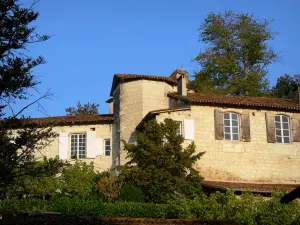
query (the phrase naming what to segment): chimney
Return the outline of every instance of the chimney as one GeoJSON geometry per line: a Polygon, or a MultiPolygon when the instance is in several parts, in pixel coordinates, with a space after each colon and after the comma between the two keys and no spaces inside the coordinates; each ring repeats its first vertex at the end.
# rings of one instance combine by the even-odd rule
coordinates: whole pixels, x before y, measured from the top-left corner
{"type": "Polygon", "coordinates": [[[182,96],[187,96],[187,86],[186,88],[187,82],[186,75],[180,75],[178,79],[177,80],[177,86],[178,94],[182,96]]]}
{"type": "Polygon", "coordinates": [[[297,89],[294,90],[291,95],[292,101],[293,101],[298,104],[300,104],[300,89],[298,86],[297,89]]]}

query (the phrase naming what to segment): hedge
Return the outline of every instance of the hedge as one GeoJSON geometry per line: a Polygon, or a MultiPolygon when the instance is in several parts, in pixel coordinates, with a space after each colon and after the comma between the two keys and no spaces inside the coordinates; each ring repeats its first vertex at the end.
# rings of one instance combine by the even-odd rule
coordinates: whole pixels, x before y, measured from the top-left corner
{"type": "Polygon", "coordinates": [[[37,199],[5,200],[0,201],[0,213],[28,213],[53,212],[59,212],[65,215],[72,216],[86,216],[109,217],[150,218],[175,219],[181,219],[222,220],[231,220],[236,221],[242,224],[252,225],[261,224],[265,225],[274,224],[282,225],[289,224],[299,224],[300,212],[300,207],[298,203],[294,202],[284,205],[280,204],[278,195],[271,199],[267,200],[259,196],[255,196],[251,194],[246,194],[238,199],[230,192],[225,194],[217,193],[208,197],[204,195],[192,200],[183,200],[170,202],[167,204],[141,203],[131,202],[121,202],[117,201],[113,203],[104,203],[95,199],[86,199],[78,197],[70,198],[64,197],[45,201],[37,199]]]}

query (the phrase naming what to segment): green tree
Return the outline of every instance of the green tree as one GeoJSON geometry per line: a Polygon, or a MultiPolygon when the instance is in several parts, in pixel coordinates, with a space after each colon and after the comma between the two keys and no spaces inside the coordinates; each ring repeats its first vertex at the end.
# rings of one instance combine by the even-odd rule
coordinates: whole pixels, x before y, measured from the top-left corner
{"type": "Polygon", "coordinates": [[[36,27],[31,23],[35,22],[39,15],[34,9],[35,1],[30,7],[24,7],[16,0],[0,0],[0,95],[1,104],[0,107],[0,119],[2,119],[0,125],[0,188],[3,194],[6,187],[14,182],[22,176],[27,175],[34,172],[36,175],[40,171],[32,171],[35,160],[33,153],[43,148],[51,142],[52,139],[56,134],[52,131],[50,123],[48,127],[42,127],[38,124],[28,122],[22,115],[25,109],[36,103],[38,104],[39,100],[43,98],[48,98],[53,95],[48,92],[37,99],[20,110],[16,112],[12,108],[11,103],[28,98],[28,90],[35,87],[39,84],[32,70],[37,66],[46,62],[42,56],[35,58],[28,56],[28,50],[31,45],[48,40],[49,36],[36,33],[36,27]],[[12,115],[6,115],[10,110],[12,115]],[[3,120],[4,116],[7,119],[3,120]]]}
{"type": "Polygon", "coordinates": [[[299,87],[300,85],[300,75],[298,74],[291,76],[287,74],[284,75],[278,78],[276,83],[272,88],[270,93],[272,97],[285,98],[290,98],[293,91],[299,87]]]}
{"type": "Polygon", "coordinates": [[[79,101],[77,104],[77,108],[73,107],[66,108],[65,111],[66,109],[67,116],[76,116],[93,115],[97,115],[99,114],[98,110],[99,104],[93,104],[95,103],[90,104],[89,101],[87,104],[81,105],[81,104],[79,101]]]}
{"type": "Polygon", "coordinates": [[[73,195],[87,196],[89,194],[95,189],[96,185],[95,181],[95,177],[94,166],[91,164],[89,165],[84,162],[76,161],[75,164],[69,166],[65,168],[62,172],[61,176],[61,180],[63,185],[62,190],[62,192],[73,195]]]}
{"type": "Polygon", "coordinates": [[[278,60],[278,55],[267,43],[275,38],[275,33],[269,29],[270,20],[260,20],[251,14],[241,13],[234,13],[228,10],[224,14],[220,14],[211,13],[206,17],[199,30],[200,31],[199,40],[207,45],[206,50],[199,53],[195,59],[201,67],[201,70],[195,74],[195,78],[191,83],[191,88],[199,92],[212,92],[224,94],[260,96],[267,92],[269,84],[266,76],[268,73],[267,66],[278,60]]]}
{"type": "Polygon", "coordinates": [[[193,142],[185,148],[181,147],[184,139],[181,135],[176,135],[177,123],[170,119],[165,119],[163,123],[159,123],[155,120],[145,123],[143,129],[136,133],[136,143],[132,144],[127,143],[123,140],[125,150],[129,160],[121,170],[120,177],[126,182],[131,183],[142,189],[145,194],[146,200],[153,202],[163,203],[169,200],[187,197],[194,197],[201,193],[201,188],[200,183],[202,179],[197,171],[193,167],[195,163],[204,153],[196,153],[196,147],[193,142]]]}

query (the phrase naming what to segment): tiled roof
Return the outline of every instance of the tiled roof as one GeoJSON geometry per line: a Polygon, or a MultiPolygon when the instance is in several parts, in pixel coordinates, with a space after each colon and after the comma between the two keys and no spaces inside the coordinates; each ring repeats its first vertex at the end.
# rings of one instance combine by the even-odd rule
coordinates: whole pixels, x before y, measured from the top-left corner
{"type": "Polygon", "coordinates": [[[113,92],[119,83],[120,81],[124,81],[143,80],[147,80],[160,81],[165,82],[171,85],[177,85],[177,83],[176,76],[172,76],[172,74],[170,77],[162,76],[149,75],[139,74],[115,74],[113,79],[113,83],[111,89],[110,96],[112,96],[113,92]]]}
{"type": "Polygon", "coordinates": [[[188,106],[179,106],[181,107],[176,107],[164,109],[162,109],[151,111],[149,112],[137,126],[136,129],[139,129],[145,121],[147,121],[153,119],[157,114],[162,113],[170,112],[181,111],[185,111],[190,110],[190,107],[188,106]]]}
{"type": "Polygon", "coordinates": [[[151,80],[164,81],[168,83],[176,85],[177,83],[177,82],[176,78],[171,77],[159,76],[148,75],[136,74],[115,74],[115,77],[119,78],[121,80],[137,80],[142,79],[151,80]]]}
{"type": "Polygon", "coordinates": [[[89,124],[108,123],[112,123],[114,119],[112,114],[101,114],[101,115],[81,116],[58,116],[54,117],[34,118],[27,118],[23,120],[19,120],[11,121],[12,125],[17,126],[19,126],[29,124],[38,124],[42,126],[53,125],[66,125],[85,124],[89,124]]]}
{"type": "Polygon", "coordinates": [[[180,99],[188,102],[192,104],[213,105],[229,106],[234,107],[246,107],[263,108],[276,110],[277,109],[295,111],[300,111],[300,104],[295,103],[290,99],[272,98],[262,97],[240,96],[228,96],[215,94],[201,93],[190,93],[186,96],[182,96],[175,93],[171,93],[167,95],[172,98],[180,99]]]}
{"type": "Polygon", "coordinates": [[[274,192],[274,189],[281,190],[291,191],[295,189],[296,187],[300,186],[300,184],[281,184],[261,183],[253,183],[239,182],[219,181],[204,180],[203,182],[202,180],[202,186],[207,188],[211,188],[217,190],[224,191],[229,190],[233,190],[237,192],[244,192],[249,191],[255,193],[266,193],[264,194],[272,193],[273,190],[274,192]]]}

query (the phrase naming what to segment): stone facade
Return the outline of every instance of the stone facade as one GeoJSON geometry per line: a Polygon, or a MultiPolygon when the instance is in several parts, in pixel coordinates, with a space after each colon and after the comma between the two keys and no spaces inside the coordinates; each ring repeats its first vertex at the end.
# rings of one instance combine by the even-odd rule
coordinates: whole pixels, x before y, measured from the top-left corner
{"type": "MultiPolygon", "coordinates": [[[[76,159],[71,159],[71,150],[70,135],[78,133],[85,133],[92,130],[95,130],[97,138],[101,138],[103,140],[108,139],[112,140],[112,136],[113,124],[96,124],[94,125],[82,125],[60,126],[53,127],[53,131],[59,134],[63,133],[67,133],[69,138],[68,139],[68,147],[67,145],[68,153],[67,151],[69,161],[74,163],[76,159]]],[[[105,156],[104,151],[102,155],[98,155],[94,158],[90,158],[80,159],[82,161],[89,163],[93,162],[94,166],[97,171],[102,171],[108,169],[112,167],[113,157],[112,153],[110,156],[105,156]]],[[[49,158],[53,158],[59,155],[59,136],[51,142],[50,146],[46,147],[42,152],[36,152],[36,157],[39,158],[45,156],[49,158]]],[[[111,141],[113,150],[114,146],[111,141]]]]}
{"type": "MultiPolygon", "coordinates": [[[[212,180],[235,181],[258,182],[291,183],[300,182],[300,142],[293,142],[289,144],[275,143],[267,143],[265,113],[271,111],[242,109],[232,108],[218,108],[225,112],[237,112],[235,113],[249,112],[250,116],[250,121],[251,141],[247,142],[230,140],[215,140],[214,113],[214,109],[219,107],[201,106],[191,106],[191,111],[179,111],[171,113],[162,113],[157,116],[158,121],[163,121],[164,118],[170,118],[183,123],[184,119],[193,119],[195,124],[195,142],[198,152],[206,152],[198,162],[196,167],[200,173],[205,179],[212,180]]],[[[275,114],[283,114],[291,117],[295,113],[272,111],[275,114]]],[[[185,146],[192,141],[185,140],[185,146]]]]}
{"type": "MultiPolygon", "coordinates": [[[[288,144],[268,143],[266,124],[266,112],[291,117],[300,114],[300,106],[287,102],[287,106],[295,107],[288,110],[279,109],[281,106],[279,102],[276,110],[272,109],[272,100],[263,99],[267,104],[266,109],[250,106],[256,100],[250,99],[248,105],[244,104],[246,98],[240,102],[247,106],[229,107],[222,107],[218,104],[194,104],[180,97],[176,98],[170,97],[170,93],[179,91],[183,95],[189,95],[185,90],[176,86],[176,79],[182,75],[172,73],[171,78],[140,75],[119,75],[114,77],[111,94],[112,100],[109,99],[110,111],[113,115],[113,124],[107,124],[60,126],[53,128],[58,133],[66,132],[69,134],[79,132],[86,132],[92,129],[96,131],[96,137],[111,140],[111,156],[98,155],[93,159],[81,159],[88,162],[93,161],[97,170],[102,171],[126,162],[126,156],[122,149],[122,139],[131,143],[135,141],[135,131],[137,126],[151,114],[161,123],[167,117],[182,123],[182,135],[185,137],[187,131],[185,125],[186,120],[193,123],[192,130],[192,138],[185,138],[184,147],[194,141],[199,152],[206,152],[202,158],[198,161],[195,167],[204,178],[210,180],[279,183],[295,183],[300,182],[300,142],[292,142],[288,144]],[[250,123],[250,141],[230,140],[216,140],[215,133],[215,120],[214,113],[216,109],[226,112],[234,112],[238,114],[248,113],[250,123]],[[175,111],[171,110],[177,107],[175,111]]],[[[51,146],[44,150],[43,154],[49,158],[58,155],[59,142],[55,139],[51,146]]],[[[181,80],[180,84],[186,83],[181,80]]],[[[70,153],[70,142],[68,148],[70,153]]]]}

